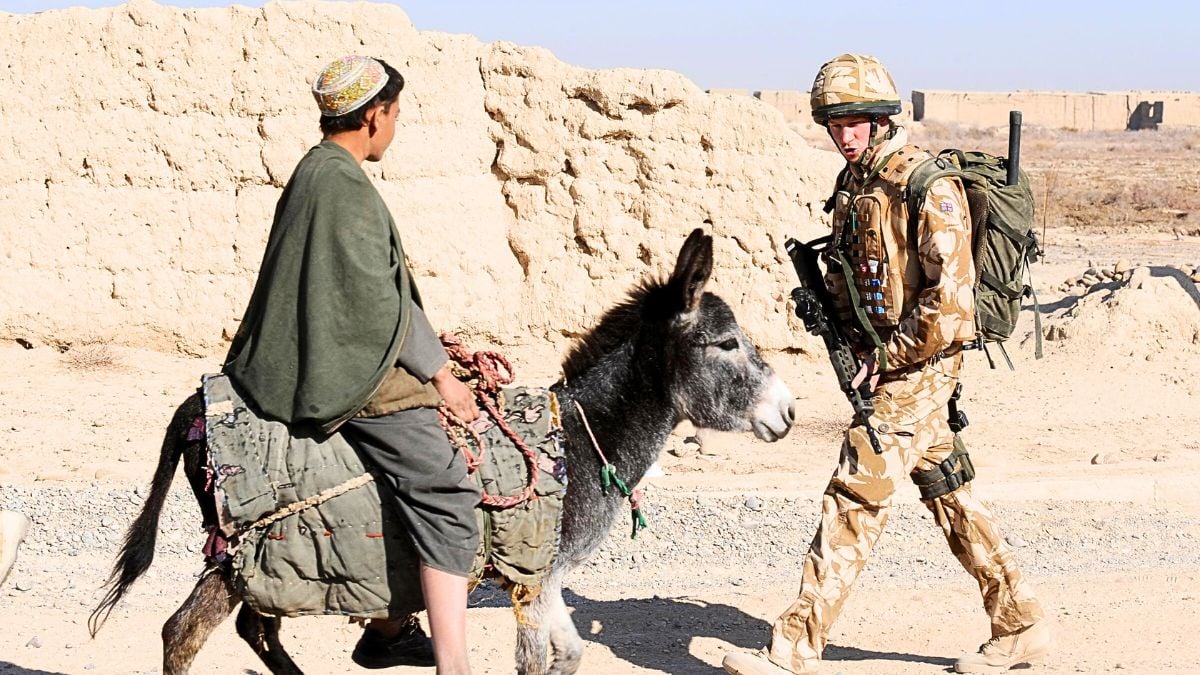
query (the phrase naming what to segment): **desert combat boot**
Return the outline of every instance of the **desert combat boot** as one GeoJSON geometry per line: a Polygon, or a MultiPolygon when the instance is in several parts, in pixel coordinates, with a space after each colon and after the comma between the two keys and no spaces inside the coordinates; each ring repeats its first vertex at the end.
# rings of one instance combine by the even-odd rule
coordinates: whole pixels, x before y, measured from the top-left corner
{"type": "Polygon", "coordinates": [[[728,653],[723,659],[722,666],[729,675],[797,675],[801,673],[817,673],[817,666],[814,662],[813,667],[798,671],[793,671],[778,665],[769,659],[765,650],[761,650],[751,653],[742,652],[728,653]]]}
{"type": "Polygon", "coordinates": [[[1048,653],[1051,643],[1050,629],[1047,621],[1043,619],[1019,631],[1005,635],[994,637],[980,647],[977,653],[966,655],[958,659],[954,668],[956,673],[987,673],[1004,672],[1017,665],[1033,663],[1040,660],[1048,653]]]}

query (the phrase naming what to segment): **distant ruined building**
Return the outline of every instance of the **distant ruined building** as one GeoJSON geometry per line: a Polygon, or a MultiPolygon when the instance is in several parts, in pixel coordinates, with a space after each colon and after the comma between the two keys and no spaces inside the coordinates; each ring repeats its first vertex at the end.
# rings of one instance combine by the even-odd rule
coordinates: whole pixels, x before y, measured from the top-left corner
{"type": "MultiPolygon", "coordinates": [[[[1138,130],[1180,127],[1200,127],[1200,93],[1151,91],[1078,93],[1028,91],[1008,92],[963,92],[939,90],[913,90],[911,104],[905,103],[902,117],[908,121],[950,123],[989,128],[998,128],[1007,125],[1009,110],[1021,110],[1026,125],[1084,131],[1107,130],[1138,130]]],[[[791,90],[767,90],[751,92],[743,89],[709,89],[710,95],[753,96],[779,110],[790,124],[812,125],[808,92],[791,90]]]]}

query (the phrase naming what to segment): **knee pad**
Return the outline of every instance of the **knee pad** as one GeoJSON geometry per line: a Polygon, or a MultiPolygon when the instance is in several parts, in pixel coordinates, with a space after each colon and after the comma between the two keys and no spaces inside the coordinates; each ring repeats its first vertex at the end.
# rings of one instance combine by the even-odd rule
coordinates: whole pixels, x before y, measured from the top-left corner
{"type": "Polygon", "coordinates": [[[949,494],[971,481],[975,476],[975,470],[967,452],[957,433],[954,437],[954,448],[944,461],[932,469],[913,472],[910,476],[919,489],[921,500],[928,501],[949,494]]]}

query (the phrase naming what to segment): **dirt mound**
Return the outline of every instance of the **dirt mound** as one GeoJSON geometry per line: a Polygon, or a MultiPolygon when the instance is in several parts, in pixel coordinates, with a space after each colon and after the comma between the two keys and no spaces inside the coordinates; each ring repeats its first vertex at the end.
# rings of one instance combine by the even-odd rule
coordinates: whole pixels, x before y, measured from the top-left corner
{"type": "Polygon", "coordinates": [[[1084,288],[1081,295],[1069,294],[1060,301],[1042,309],[1048,313],[1048,325],[1044,334],[1047,340],[1060,345],[1063,351],[1090,358],[1101,359],[1109,355],[1119,358],[1132,356],[1145,357],[1164,352],[1200,351],[1200,292],[1190,270],[1162,265],[1100,271],[1093,269],[1067,283],[1069,288],[1084,288]]]}

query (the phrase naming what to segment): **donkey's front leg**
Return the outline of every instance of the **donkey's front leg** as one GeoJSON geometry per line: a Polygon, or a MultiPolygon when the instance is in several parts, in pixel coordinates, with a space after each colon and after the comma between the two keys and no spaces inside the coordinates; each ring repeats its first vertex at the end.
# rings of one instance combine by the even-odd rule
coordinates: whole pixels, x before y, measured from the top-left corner
{"type": "Polygon", "coordinates": [[[533,601],[521,608],[513,607],[517,620],[517,633],[515,657],[517,672],[521,675],[545,675],[548,665],[550,638],[549,628],[546,622],[547,612],[546,589],[544,585],[542,590],[533,601]]]}
{"type": "Polygon", "coordinates": [[[571,675],[579,669],[583,651],[583,644],[562,597],[562,582],[567,570],[562,568],[556,568],[549,573],[538,596],[522,612],[526,623],[519,623],[516,656],[518,672],[524,675],[571,675]],[[548,664],[549,648],[553,649],[553,661],[548,664]]]}

